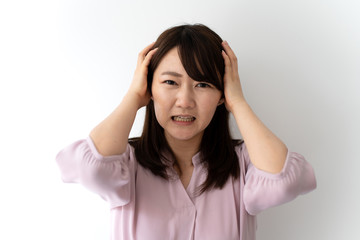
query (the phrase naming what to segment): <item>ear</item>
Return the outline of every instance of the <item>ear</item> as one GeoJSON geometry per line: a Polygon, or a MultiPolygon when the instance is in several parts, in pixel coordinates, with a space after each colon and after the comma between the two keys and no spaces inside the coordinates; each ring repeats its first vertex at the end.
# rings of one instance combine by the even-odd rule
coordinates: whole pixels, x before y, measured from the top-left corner
{"type": "Polygon", "coordinates": [[[223,98],[222,97],[219,101],[217,106],[219,106],[225,102],[225,99],[223,98]]]}

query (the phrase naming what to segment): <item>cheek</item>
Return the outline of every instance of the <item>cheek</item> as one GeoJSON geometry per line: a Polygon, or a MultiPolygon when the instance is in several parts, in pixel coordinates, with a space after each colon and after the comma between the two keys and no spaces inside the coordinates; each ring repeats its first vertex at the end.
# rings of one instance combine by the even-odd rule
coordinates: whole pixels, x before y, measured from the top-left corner
{"type": "Polygon", "coordinates": [[[165,101],[163,100],[167,98],[167,92],[165,91],[156,84],[154,85],[153,83],[152,92],[152,98],[154,102],[155,104],[155,102],[159,103],[158,105],[163,103],[165,101]]]}
{"type": "Polygon", "coordinates": [[[221,96],[220,94],[210,94],[205,97],[201,98],[201,102],[202,106],[208,110],[206,111],[215,111],[220,102],[221,96]]]}
{"type": "Polygon", "coordinates": [[[206,113],[208,117],[207,118],[208,124],[209,124],[213,117],[215,113],[217,107],[215,106],[211,106],[213,107],[209,107],[206,109],[206,113]]]}
{"type": "Polygon", "coordinates": [[[163,127],[163,125],[168,119],[168,114],[169,110],[170,110],[166,100],[164,102],[164,99],[160,99],[155,96],[153,98],[155,115],[157,120],[162,127],[163,127]]]}
{"type": "Polygon", "coordinates": [[[209,123],[213,117],[216,110],[218,106],[219,100],[220,99],[216,96],[214,96],[212,97],[207,99],[203,101],[202,105],[203,107],[201,109],[204,115],[208,121],[209,123]]]}
{"type": "Polygon", "coordinates": [[[160,111],[164,109],[167,110],[171,107],[171,104],[173,101],[172,93],[163,89],[159,88],[153,88],[152,101],[153,99],[155,110],[158,109],[158,111],[160,111]]]}
{"type": "Polygon", "coordinates": [[[161,103],[160,105],[159,102],[156,100],[152,100],[154,101],[154,105],[155,117],[156,115],[157,119],[162,111],[161,103]]]}

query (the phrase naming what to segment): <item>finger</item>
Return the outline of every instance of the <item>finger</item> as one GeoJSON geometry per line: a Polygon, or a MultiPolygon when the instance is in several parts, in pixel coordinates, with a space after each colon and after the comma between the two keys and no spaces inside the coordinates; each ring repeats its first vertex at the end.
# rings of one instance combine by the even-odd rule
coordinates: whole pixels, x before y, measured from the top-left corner
{"type": "Polygon", "coordinates": [[[146,55],[142,63],[143,68],[144,67],[148,67],[149,63],[150,65],[150,60],[151,60],[153,56],[156,52],[159,49],[157,48],[150,50],[146,55]]]}
{"type": "Polygon", "coordinates": [[[226,53],[230,56],[235,55],[228,42],[227,41],[223,41],[222,44],[223,47],[226,53]]]}
{"type": "Polygon", "coordinates": [[[154,45],[156,43],[154,42],[150,44],[143,49],[138,55],[138,65],[140,65],[143,61],[145,57],[154,45]]]}
{"type": "Polygon", "coordinates": [[[225,66],[231,64],[229,56],[228,56],[224,50],[222,50],[222,55],[224,59],[225,65],[225,66]]]}
{"type": "Polygon", "coordinates": [[[153,46],[154,46],[155,42],[152,43],[147,46],[141,51],[141,55],[145,55],[144,56],[150,51],[153,46]]]}
{"type": "Polygon", "coordinates": [[[237,66],[237,58],[234,52],[229,45],[227,41],[223,41],[222,44],[223,47],[230,60],[233,65],[234,63],[234,66],[237,66]]]}
{"type": "Polygon", "coordinates": [[[232,67],[231,62],[229,57],[223,49],[222,51],[222,55],[224,59],[225,67],[225,75],[226,73],[230,74],[232,67]]]}

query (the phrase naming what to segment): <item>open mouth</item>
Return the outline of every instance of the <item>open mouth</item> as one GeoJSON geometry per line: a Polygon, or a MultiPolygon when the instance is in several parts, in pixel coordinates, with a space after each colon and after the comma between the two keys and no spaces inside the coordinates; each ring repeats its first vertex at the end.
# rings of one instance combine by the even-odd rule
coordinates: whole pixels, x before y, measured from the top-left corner
{"type": "Polygon", "coordinates": [[[195,120],[197,118],[190,116],[174,116],[173,115],[172,120],[180,122],[191,122],[195,120]]]}

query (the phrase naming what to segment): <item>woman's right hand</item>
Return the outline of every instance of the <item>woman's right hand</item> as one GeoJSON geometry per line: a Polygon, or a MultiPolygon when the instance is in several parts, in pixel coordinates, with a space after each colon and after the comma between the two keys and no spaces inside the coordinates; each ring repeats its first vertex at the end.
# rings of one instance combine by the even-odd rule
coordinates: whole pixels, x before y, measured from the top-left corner
{"type": "Polygon", "coordinates": [[[138,99],[139,108],[146,106],[149,102],[151,97],[149,92],[147,89],[147,81],[148,67],[150,63],[150,61],[152,57],[155,53],[157,49],[158,48],[152,49],[155,43],[152,43],[145,48],[139,53],[138,58],[136,69],[133,78],[132,82],[128,91],[128,94],[135,96],[137,100],[138,99]]]}
{"type": "Polygon", "coordinates": [[[148,46],[139,53],[137,65],[132,82],[128,91],[119,105],[114,111],[91,131],[90,136],[93,141],[98,152],[103,156],[108,156],[123,154],[126,150],[128,142],[128,138],[138,110],[140,107],[147,105],[150,100],[150,94],[147,90],[147,82],[148,66],[153,55],[157,49],[152,50],[154,43],[148,46]]]}

